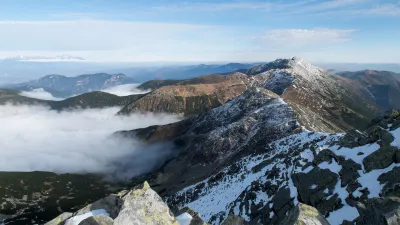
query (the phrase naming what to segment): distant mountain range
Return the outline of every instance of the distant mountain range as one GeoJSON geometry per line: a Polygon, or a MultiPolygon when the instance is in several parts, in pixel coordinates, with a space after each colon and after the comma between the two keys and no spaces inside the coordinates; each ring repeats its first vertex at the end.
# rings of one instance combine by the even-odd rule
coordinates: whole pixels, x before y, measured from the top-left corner
{"type": "Polygon", "coordinates": [[[84,58],[75,56],[67,55],[59,55],[51,57],[47,56],[29,56],[17,55],[19,56],[7,57],[2,60],[10,61],[14,61],[31,62],[53,62],[72,61],[81,61],[85,60],[84,58]]]}
{"type": "Polygon", "coordinates": [[[135,80],[123,74],[110,74],[101,73],[97,74],[89,74],[81,75],[74,77],[69,77],[61,75],[48,75],[41,78],[40,79],[22,83],[14,84],[6,87],[10,88],[23,91],[30,91],[35,89],[42,88],[46,91],[50,93],[55,97],[63,98],[81,94],[93,91],[96,91],[119,85],[126,84],[135,83],[135,80]]]}
{"type": "Polygon", "coordinates": [[[132,68],[113,70],[110,72],[116,72],[126,74],[133,77],[140,82],[144,82],[150,80],[156,79],[160,80],[171,79],[184,79],[196,77],[201,75],[212,74],[222,74],[244,69],[248,69],[252,67],[262,63],[227,63],[229,64],[210,65],[204,64],[184,66],[166,66],[159,68],[146,68],[140,69],[136,68],[132,68]]]}
{"type": "Polygon", "coordinates": [[[377,105],[384,109],[396,108],[400,108],[400,73],[396,73],[387,71],[367,70],[361,70],[363,71],[348,72],[350,71],[336,73],[339,75],[346,78],[350,79],[356,83],[364,88],[367,92],[373,98],[377,105]]]}

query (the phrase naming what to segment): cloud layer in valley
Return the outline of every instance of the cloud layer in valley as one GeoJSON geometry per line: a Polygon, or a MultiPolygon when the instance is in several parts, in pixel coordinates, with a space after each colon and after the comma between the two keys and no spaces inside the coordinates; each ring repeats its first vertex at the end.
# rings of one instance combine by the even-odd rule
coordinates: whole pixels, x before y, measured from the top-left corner
{"type": "Polygon", "coordinates": [[[0,164],[0,171],[49,171],[61,173],[100,173],[117,175],[122,178],[127,178],[131,176],[147,172],[173,154],[172,149],[167,145],[158,145],[146,146],[136,140],[111,136],[116,131],[134,129],[156,124],[163,124],[178,121],[177,117],[166,115],[157,115],[149,114],[145,115],[115,116],[119,108],[77,110],[62,112],[52,111],[45,107],[40,106],[10,105],[0,106],[0,138],[2,142],[0,164]]]}
{"type": "Polygon", "coordinates": [[[125,85],[120,85],[116,86],[101,90],[101,91],[105,92],[119,96],[125,96],[139,94],[143,94],[148,92],[149,91],[144,91],[136,88],[141,84],[123,84],[125,85]]]}
{"type": "Polygon", "coordinates": [[[37,88],[39,89],[34,89],[30,91],[23,91],[19,93],[19,95],[32,98],[46,100],[52,100],[56,101],[63,100],[63,98],[59,98],[55,97],[50,93],[46,91],[42,88],[37,88]]]}

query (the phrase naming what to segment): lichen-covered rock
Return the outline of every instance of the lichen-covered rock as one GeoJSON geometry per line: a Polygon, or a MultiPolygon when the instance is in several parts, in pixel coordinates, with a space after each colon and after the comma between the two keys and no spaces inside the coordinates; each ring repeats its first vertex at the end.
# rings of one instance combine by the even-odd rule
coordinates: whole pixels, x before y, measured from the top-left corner
{"type": "Polygon", "coordinates": [[[279,225],[329,225],[328,221],[318,212],[318,210],[311,206],[305,204],[299,203],[297,206],[290,210],[285,218],[281,221],[280,221],[279,225]]]}
{"type": "Polygon", "coordinates": [[[396,225],[400,224],[400,198],[396,197],[387,197],[383,198],[376,198],[368,199],[366,203],[359,202],[357,205],[357,209],[360,215],[360,222],[356,225],[396,225]]]}
{"type": "MultiPolygon", "coordinates": [[[[150,224],[159,225],[179,225],[179,223],[174,216],[168,207],[157,193],[151,189],[148,183],[146,182],[130,190],[125,190],[113,195],[108,196],[84,207],[73,214],[71,213],[64,213],[46,224],[47,225],[61,225],[68,219],[67,223],[77,225],[79,222],[79,225],[125,225],[129,224],[140,225],[146,225],[150,224]],[[103,213],[93,213],[96,211],[100,211],[103,213]]],[[[200,216],[193,211],[190,211],[196,216],[201,220],[200,216]]],[[[190,224],[193,225],[207,225],[199,222],[198,224],[190,224]]]]}
{"type": "Polygon", "coordinates": [[[382,147],[378,150],[372,153],[365,158],[363,160],[364,169],[368,172],[373,170],[386,168],[391,165],[394,161],[394,158],[397,151],[396,147],[390,146],[392,147],[382,147]]]}
{"type": "Polygon", "coordinates": [[[103,214],[99,214],[85,219],[78,224],[80,225],[113,225],[113,219],[103,214]]]}
{"type": "Polygon", "coordinates": [[[222,225],[248,225],[249,223],[247,222],[242,218],[233,214],[231,214],[223,221],[222,225]]]}
{"type": "Polygon", "coordinates": [[[143,225],[153,224],[156,225],[179,225],[178,221],[177,221],[168,207],[157,193],[151,189],[148,183],[145,182],[141,185],[137,186],[122,197],[123,203],[121,210],[118,215],[114,220],[114,225],[124,225],[128,224],[143,225]]]}
{"type": "Polygon", "coordinates": [[[73,216],[73,213],[67,212],[65,212],[61,214],[57,217],[50,221],[45,224],[46,225],[60,225],[64,224],[64,222],[68,219],[73,216]]]}
{"type": "Polygon", "coordinates": [[[400,115],[400,111],[395,109],[392,109],[388,111],[388,113],[390,117],[390,118],[395,119],[399,117],[400,115]]]}

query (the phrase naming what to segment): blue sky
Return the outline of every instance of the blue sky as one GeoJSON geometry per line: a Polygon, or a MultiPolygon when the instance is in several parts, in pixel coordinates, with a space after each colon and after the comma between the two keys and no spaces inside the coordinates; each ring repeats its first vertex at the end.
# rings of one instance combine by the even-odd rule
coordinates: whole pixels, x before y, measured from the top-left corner
{"type": "Polygon", "coordinates": [[[400,63],[400,0],[317,0],[229,1],[216,1],[204,0],[194,1],[156,0],[148,1],[140,0],[136,1],[74,0],[44,0],[40,1],[20,0],[0,0],[0,58],[17,55],[36,55],[51,56],[61,54],[69,54],[83,57],[90,61],[175,62],[268,61],[276,58],[298,56],[314,62],[383,62],[400,63]]]}

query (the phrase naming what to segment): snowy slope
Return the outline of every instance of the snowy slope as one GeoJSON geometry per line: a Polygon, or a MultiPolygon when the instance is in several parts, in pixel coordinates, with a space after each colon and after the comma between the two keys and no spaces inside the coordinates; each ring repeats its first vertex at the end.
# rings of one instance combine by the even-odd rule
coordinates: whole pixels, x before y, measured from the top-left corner
{"type": "MultiPolygon", "coordinates": [[[[318,209],[328,220],[333,225],[341,224],[343,220],[352,221],[359,216],[357,209],[351,203],[363,198],[377,197],[384,189],[385,183],[382,178],[395,168],[400,168],[400,164],[392,163],[387,168],[366,171],[363,164],[363,160],[379,149],[379,144],[375,143],[353,148],[340,147],[340,141],[345,134],[332,134],[304,131],[273,142],[265,148],[265,153],[248,156],[234,164],[223,169],[215,175],[205,180],[184,189],[167,199],[168,204],[182,206],[188,206],[200,213],[203,218],[213,224],[220,224],[231,213],[238,215],[249,221],[261,221],[265,224],[274,224],[294,205],[299,201],[312,205],[318,209]],[[359,169],[353,171],[354,167],[359,169]],[[331,153],[332,157],[327,157],[331,153]]],[[[400,146],[400,128],[389,132],[394,136],[393,146],[400,146]]],[[[400,183],[399,177],[396,181],[400,183]]]]}

